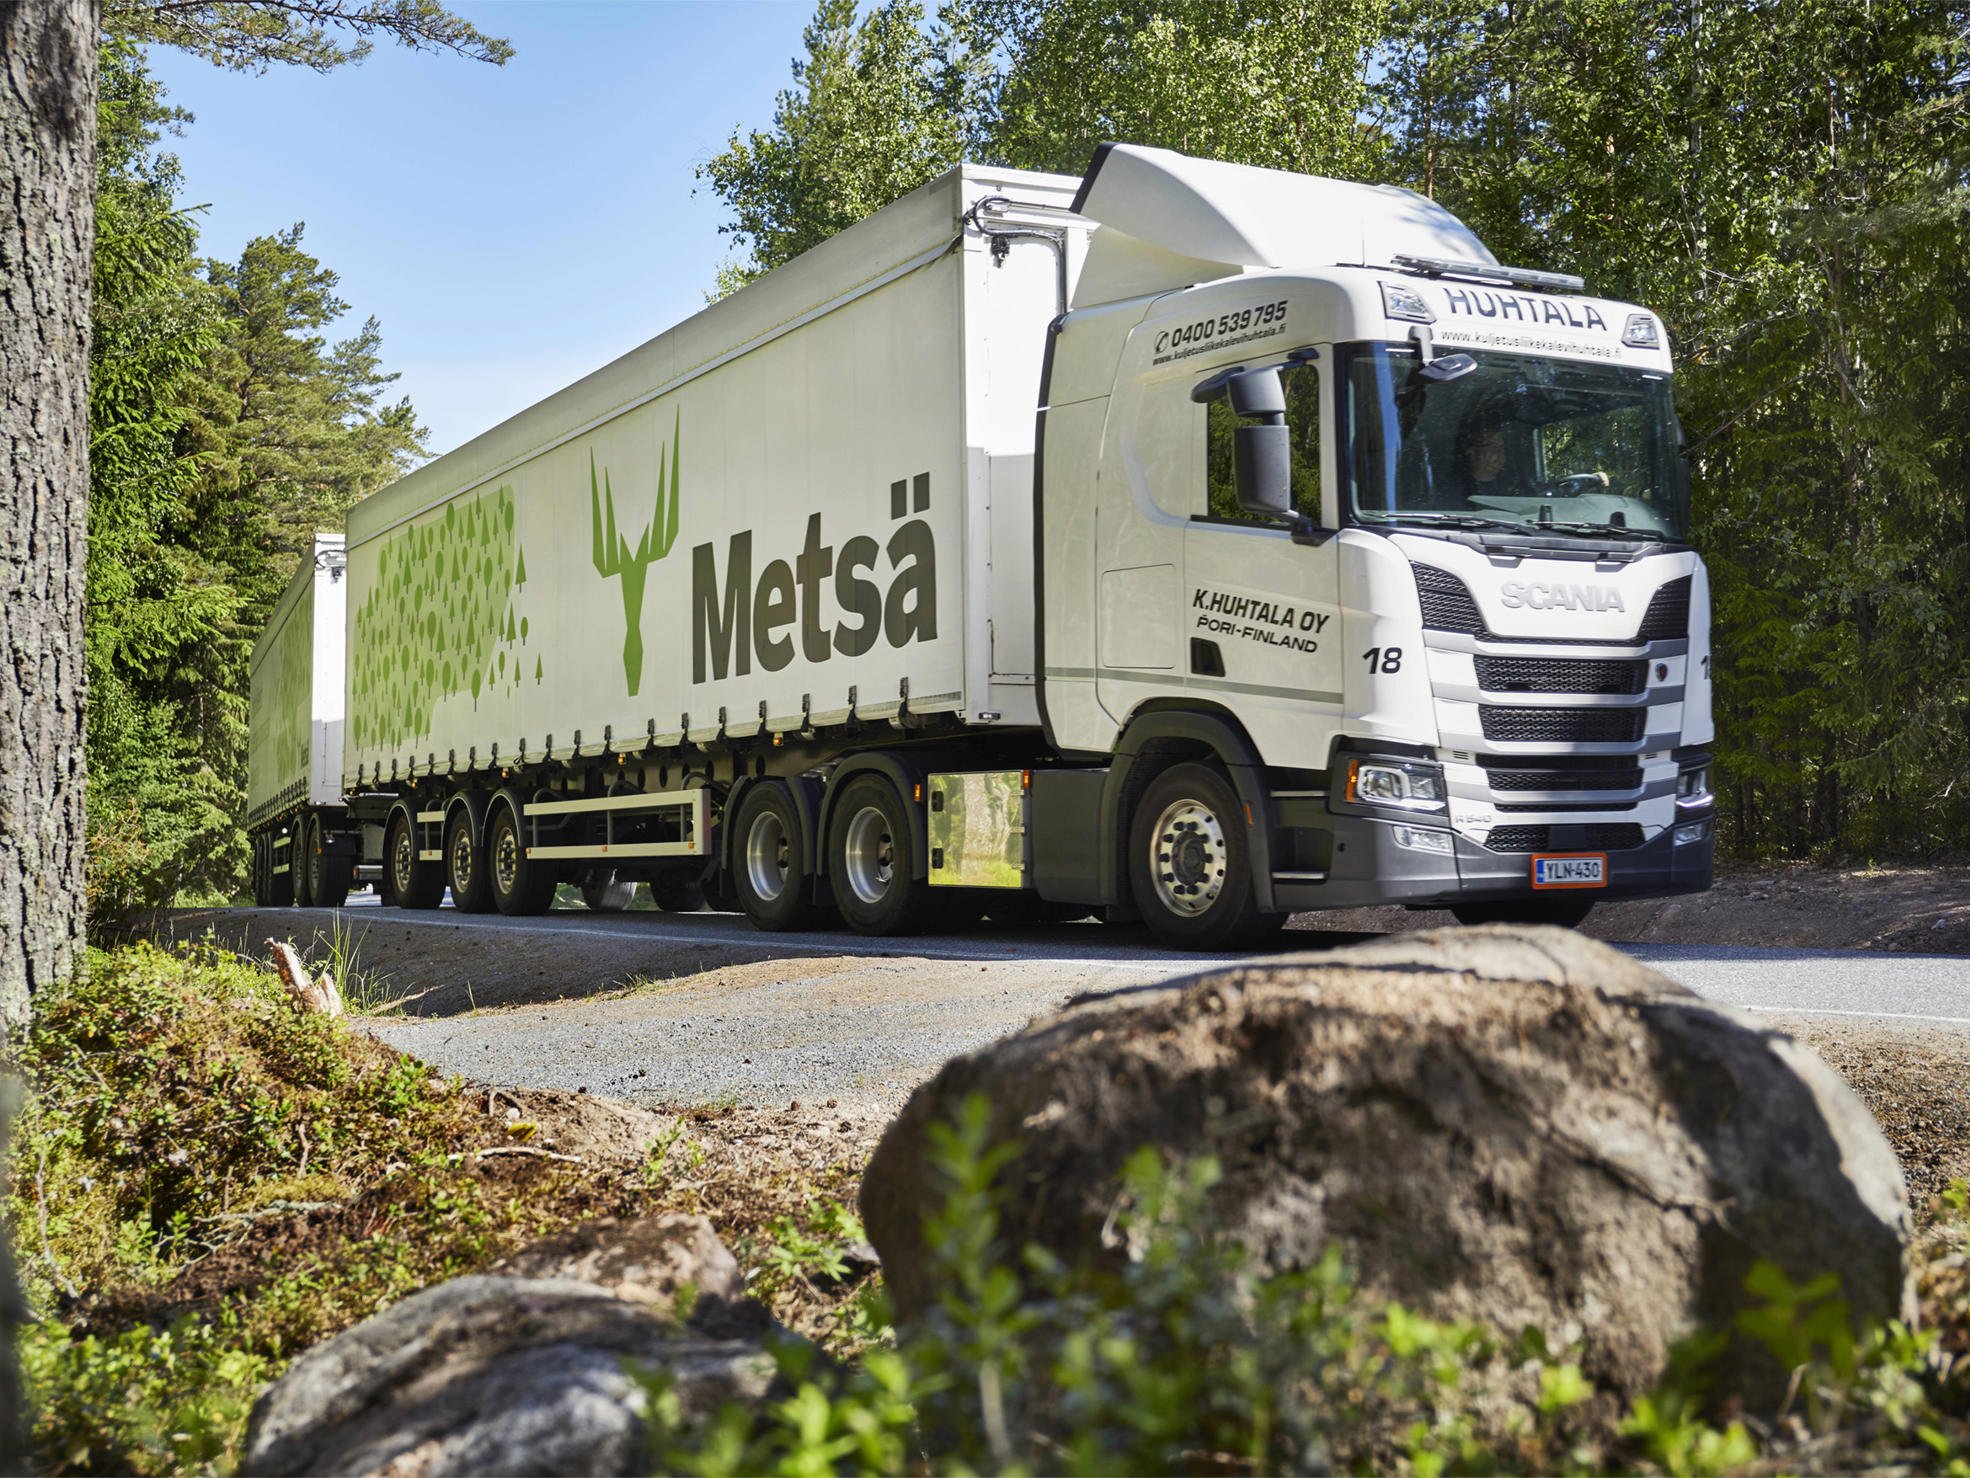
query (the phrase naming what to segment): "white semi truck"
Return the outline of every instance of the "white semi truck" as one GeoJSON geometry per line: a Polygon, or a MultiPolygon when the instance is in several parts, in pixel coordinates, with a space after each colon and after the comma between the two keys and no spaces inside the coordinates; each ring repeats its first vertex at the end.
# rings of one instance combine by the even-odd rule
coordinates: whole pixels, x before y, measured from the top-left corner
{"type": "MultiPolygon", "coordinates": [[[[570,881],[600,908],[647,880],[660,906],[695,908],[709,889],[772,930],[838,917],[868,934],[1051,911],[1140,918],[1169,944],[1215,948],[1257,938],[1291,911],[1380,903],[1452,908],[1460,918],[1580,919],[1596,899],[1700,891],[1713,873],[1707,574],[1693,549],[1665,333],[1648,309],[1586,295],[1578,279],[1502,266],[1454,216],[1417,194],[1110,145],[1082,179],[962,166],[353,508],[343,576],[304,570],[287,602],[347,602],[340,624],[316,606],[314,695],[336,668],[339,753],[268,748],[289,770],[254,772],[256,886],[266,900],[334,901],[352,878],[374,877],[398,907],[538,912],[570,881]]],[[[254,735],[293,728],[297,688],[255,678],[254,735]]]]}

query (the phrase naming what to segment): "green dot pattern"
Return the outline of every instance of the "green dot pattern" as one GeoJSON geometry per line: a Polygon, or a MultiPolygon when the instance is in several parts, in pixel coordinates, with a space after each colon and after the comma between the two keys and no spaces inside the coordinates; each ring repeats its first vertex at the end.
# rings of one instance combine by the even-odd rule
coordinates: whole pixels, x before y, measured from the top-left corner
{"type": "MultiPolygon", "coordinates": [[[[430,736],[439,703],[469,692],[475,706],[487,693],[518,687],[521,675],[513,601],[525,579],[524,557],[515,540],[514,492],[504,486],[447,504],[442,514],[398,529],[384,539],[378,552],[375,580],[356,611],[350,657],[350,739],[357,751],[410,747],[430,736]]],[[[536,654],[535,681],[542,672],[536,654]]]]}

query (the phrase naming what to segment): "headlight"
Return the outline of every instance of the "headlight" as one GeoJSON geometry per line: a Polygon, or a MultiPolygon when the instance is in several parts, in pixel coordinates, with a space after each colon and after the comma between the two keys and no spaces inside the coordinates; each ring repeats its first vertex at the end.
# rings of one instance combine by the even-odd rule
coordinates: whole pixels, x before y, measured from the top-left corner
{"type": "Polygon", "coordinates": [[[1690,809],[1709,805],[1713,799],[1708,786],[1708,766],[1698,766],[1679,772],[1676,804],[1681,808],[1690,809]]]}
{"type": "Polygon", "coordinates": [[[1442,811],[1445,805],[1444,785],[1441,768],[1434,764],[1392,760],[1372,760],[1350,759],[1344,799],[1356,804],[1426,811],[1442,811]]]}
{"type": "Polygon", "coordinates": [[[1678,825],[1674,829],[1672,846],[1680,846],[1701,843],[1707,838],[1710,823],[1705,820],[1678,825]]]}

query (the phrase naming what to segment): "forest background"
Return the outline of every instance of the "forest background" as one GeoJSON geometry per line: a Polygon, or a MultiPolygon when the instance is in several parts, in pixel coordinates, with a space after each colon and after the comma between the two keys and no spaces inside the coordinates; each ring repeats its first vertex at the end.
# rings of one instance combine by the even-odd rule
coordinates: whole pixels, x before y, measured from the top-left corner
{"type": "MultiPolygon", "coordinates": [[[[699,173],[728,208],[735,256],[708,296],[731,291],[963,159],[1079,174],[1099,142],[1116,138],[1265,166],[1407,185],[1444,202],[1506,261],[1582,274],[1598,293],[1650,304],[1670,327],[1693,475],[1698,543],[1714,576],[1719,776],[1725,844],[1740,857],[1950,856],[1970,847],[1970,475],[1970,398],[1962,372],[1970,291],[1970,4],[1930,0],[951,0],[928,12],[919,0],[821,0],[771,122],[738,132],[699,173]]],[[[167,136],[184,122],[146,69],[138,37],[111,33],[104,41],[92,393],[88,638],[91,908],[98,917],[239,891],[248,855],[241,826],[250,648],[313,533],[427,454],[412,406],[391,394],[376,321],[337,343],[323,336],[348,308],[296,227],[251,240],[236,263],[202,259],[167,136]]]]}

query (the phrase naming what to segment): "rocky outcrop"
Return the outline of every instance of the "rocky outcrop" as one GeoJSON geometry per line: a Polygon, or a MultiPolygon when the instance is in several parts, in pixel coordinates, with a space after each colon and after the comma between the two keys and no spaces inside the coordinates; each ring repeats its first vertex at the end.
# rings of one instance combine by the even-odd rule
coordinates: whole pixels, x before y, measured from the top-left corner
{"type": "MultiPolygon", "coordinates": [[[[1835,1270],[1857,1317],[1901,1316],[1912,1308],[1904,1258],[1909,1215],[1899,1167],[1879,1130],[1850,1090],[1809,1050],[1749,1017],[1711,1005],[1610,948],[1565,930],[1496,928],[1416,934],[1334,952],[1258,962],[1157,986],[1080,999],[1016,1036],[953,1061],[914,1095],[882,1141],[865,1177],[861,1210],[901,1317],[928,1308],[939,1290],[921,1227],[939,1193],[926,1133],[974,1093],[989,1101],[996,1135],[1018,1147],[999,1175],[1006,1242],[1040,1244],[1074,1264],[1120,1257],[1109,1228],[1123,1162],[1142,1144],[1222,1161],[1212,1215],[1268,1269],[1302,1268],[1337,1243],[1357,1269],[1366,1298],[1395,1299],[1436,1317],[1477,1320],[1507,1335],[1538,1325],[1557,1343],[1584,1342],[1583,1368],[1604,1387],[1631,1397],[1655,1385],[1672,1342],[1699,1327],[1729,1328],[1753,1264],[1769,1259],[1797,1281],[1835,1270]]],[[[1758,1350],[1739,1345],[1723,1357],[1718,1382],[1758,1402],[1775,1398],[1784,1378],[1758,1350]]]]}
{"type": "Polygon", "coordinates": [[[242,1468],[256,1474],[387,1474],[394,1478],[492,1473],[605,1474],[643,1472],[647,1453],[648,1392],[633,1371],[666,1372],[686,1420],[711,1413],[728,1401],[757,1402],[771,1386],[775,1368],[760,1339],[772,1326],[764,1311],[742,1301],[737,1266],[700,1217],[666,1217],[647,1223],[610,1223],[565,1234],[509,1260],[515,1271],[587,1273],[594,1282],[566,1276],[473,1276],[456,1279],[411,1296],[303,1354],[260,1399],[252,1416],[242,1468]],[[685,1286],[705,1290],[699,1297],[679,1299],[685,1286]],[[681,1322],[672,1313],[685,1303],[693,1316],[681,1322]]]}

